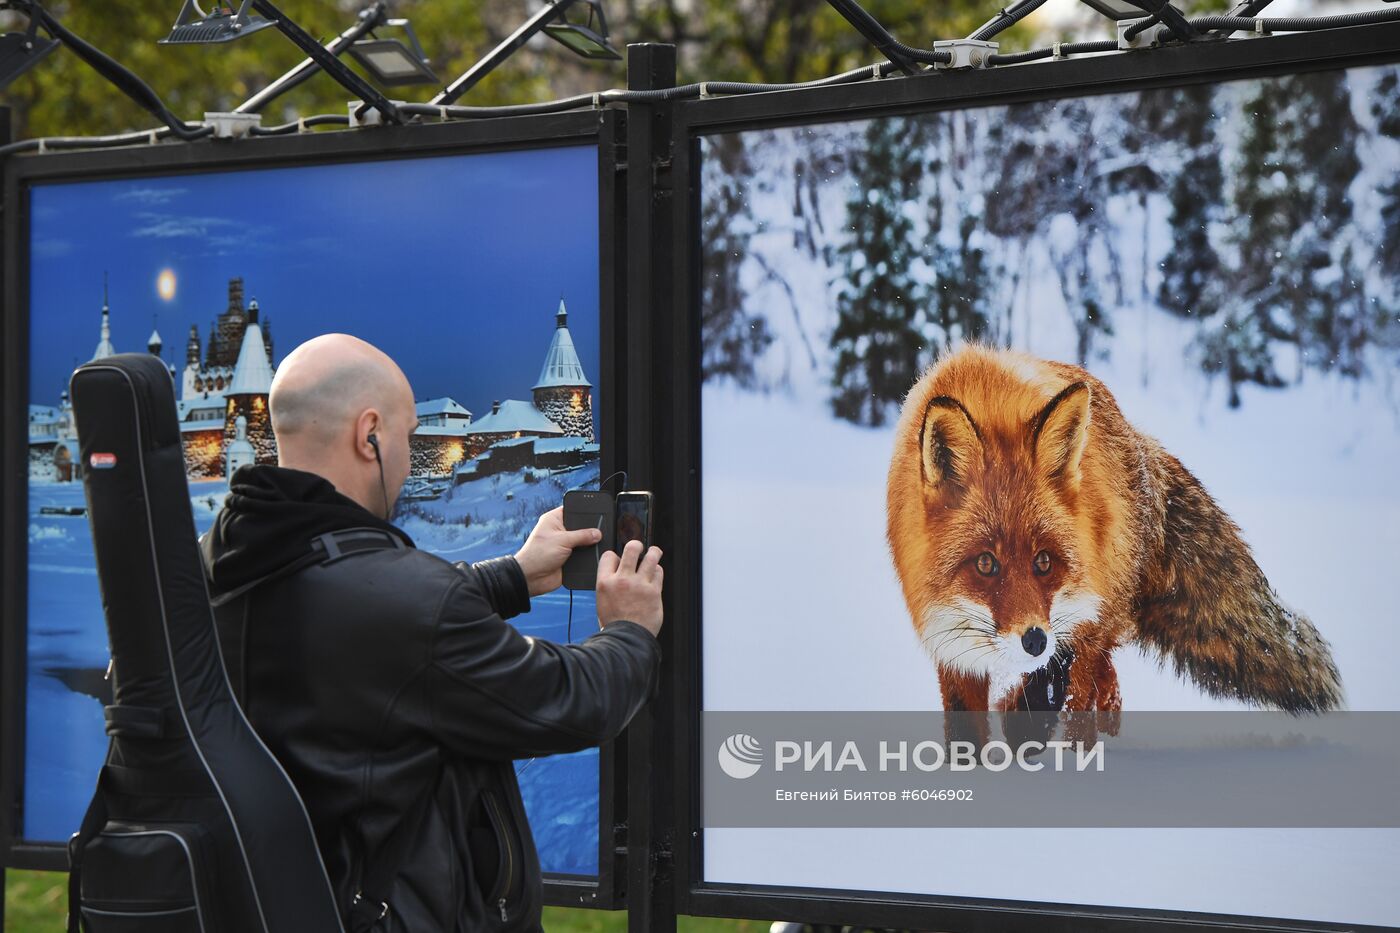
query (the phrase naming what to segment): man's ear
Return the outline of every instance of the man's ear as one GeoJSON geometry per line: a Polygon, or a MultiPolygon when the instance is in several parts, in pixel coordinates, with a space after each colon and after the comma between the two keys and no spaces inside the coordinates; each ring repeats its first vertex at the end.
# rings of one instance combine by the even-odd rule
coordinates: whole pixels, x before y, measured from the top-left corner
{"type": "Polygon", "coordinates": [[[362,411],[355,421],[354,430],[354,442],[356,453],[366,459],[374,461],[376,452],[375,445],[370,443],[368,439],[371,435],[376,436],[376,440],[383,435],[383,421],[377,409],[370,408],[362,411]]]}
{"type": "Polygon", "coordinates": [[[1078,484],[1082,455],[1087,445],[1091,416],[1089,386],[1083,382],[1077,382],[1068,386],[1051,399],[1032,421],[1032,450],[1037,467],[1048,477],[1062,479],[1071,486],[1078,484]]]}
{"type": "Polygon", "coordinates": [[[984,454],[978,430],[970,415],[961,403],[949,396],[940,396],[931,400],[927,406],[920,435],[922,473],[926,489],[940,489],[963,483],[966,479],[970,468],[984,454]]]}

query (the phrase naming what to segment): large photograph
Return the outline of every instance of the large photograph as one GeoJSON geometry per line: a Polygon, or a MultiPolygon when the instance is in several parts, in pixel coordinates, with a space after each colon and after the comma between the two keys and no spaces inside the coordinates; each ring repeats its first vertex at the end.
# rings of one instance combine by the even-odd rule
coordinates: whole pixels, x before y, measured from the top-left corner
{"type": "MultiPolygon", "coordinates": [[[[412,471],[392,518],[421,547],[455,563],[515,553],[540,515],[559,505],[567,489],[596,486],[599,478],[599,222],[598,153],[592,146],[40,186],[31,190],[28,542],[28,629],[23,838],[61,843],[77,830],[107,746],[102,707],[110,698],[107,642],[67,382],[76,365],[118,352],[150,352],[167,364],[175,384],[192,508],[200,534],[209,529],[222,506],[231,473],[245,463],[277,462],[266,399],[277,365],[295,346],[318,334],[344,331],[377,345],[400,364],[416,392],[419,427],[411,442],[412,471]]],[[[523,796],[545,872],[597,875],[598,754],[596,750],[516,762],[523,796]]],[[[592,592],[560,591],[533,599],[531,611],[512,621],[523,633],[559,642],[583,640],[597,628],[592,592]]]]}
{"type": "MultiPolygon", "coordinates": [[[[1332,710],[1400,710],[1400,688],[1374,634],[1397,619],[1385,583],[1400,545],[1400,161],[1400,67],[1386,66],[705,137],[702,144],[702,411],[703,709],[708,710],[1096,710],[1098,729],[1114,732],[1121,711],[1274,709],[1304,716],[1332,710]]],[[[709,829],[705,833],[704,880],[1163,909],[1382,925],[1400,924],[1400,898],[1382,879],[1400,857],[1400,833],[1392,830],[709,829]],[[1011,850],[1087,871],[1004,871],[990,867],[1011,850]]]]}

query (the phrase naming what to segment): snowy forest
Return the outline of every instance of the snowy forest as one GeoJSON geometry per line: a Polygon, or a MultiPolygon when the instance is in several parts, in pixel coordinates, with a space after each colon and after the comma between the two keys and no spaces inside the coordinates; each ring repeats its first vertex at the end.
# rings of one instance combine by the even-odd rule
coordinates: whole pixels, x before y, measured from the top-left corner
{"type": "Polygon", "coordinates": [[[949,348],[968,338],[1035,350],[1035,328],[1073,333],[1060,358],[1086,365],[1111,360],[1118,332],[1164,314],[1192,324],[1183,352],[1232,409],[1247,403],[1246,386],[1279,390],[1317,373],[1354,381],[1390,380],[1400,358],[1400,67],[1386,66],[1068,99],[709,137],[703,146],[703,379],[761,392],[801,384],[803,394],[824,390],[831,414],[858,425],[886,425],[919,372],[949,348]]]}

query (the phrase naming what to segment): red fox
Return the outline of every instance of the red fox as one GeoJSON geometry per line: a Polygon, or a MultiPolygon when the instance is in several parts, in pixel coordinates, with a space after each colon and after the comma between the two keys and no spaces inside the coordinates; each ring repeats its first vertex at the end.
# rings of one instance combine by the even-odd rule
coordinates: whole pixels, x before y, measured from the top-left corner
{"type": "Polygon", "coordinates": [[[1010,710],[1017,706],[1033,676],[1043,697],[1045,672],[1069,662],[1063,693],[1064,709],[1115,714],[1123,707],[1111,651],[1135,642],[1209,693],[1297,713],[1332,710],[1342,702],[1342,686],[1327,643],[1308,619],[1284,606],[1255,562],[1238,528],[1180,461],[1126,421],[1105,385],[1082,368],[970,344],[930,368],[909,391],[898,423],[887,488],[888,541],[914,627],[936,666],[945,711],[1010,710]]]}

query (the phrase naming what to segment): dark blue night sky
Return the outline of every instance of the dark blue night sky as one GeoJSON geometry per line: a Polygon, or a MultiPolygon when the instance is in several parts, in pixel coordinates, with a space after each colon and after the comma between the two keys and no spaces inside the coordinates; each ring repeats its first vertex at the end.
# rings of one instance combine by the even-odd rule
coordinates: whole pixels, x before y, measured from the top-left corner
{"type": "Polygon", "coordinates": [[[31,402],[55,405],[74,365],[90,358],[98,341],[104,270],[109,274],[113,343],[119,352],[143,350],[155,320],[164,341],[164,358],[182,368],[191,323],[206,343],[211,322],[226,306],[228,278],[243,276],[246,302],[256,297],[264,320],[270,320],[277,363],[297,344],[322,332],[345,331],[376,344],[401,364],[419,399],[449,395],[482,418],[494,399],[530,399],[554,326],[554,316],[561,294],[568,305],[570,329],[597,397],[599,287],[597,157],[592,147],[569,148],[44,186],[31,193],[31,402]],[[177,276],[176,296],[167,302],[157,294],[157,276],[168,267],[177,276]]]}

